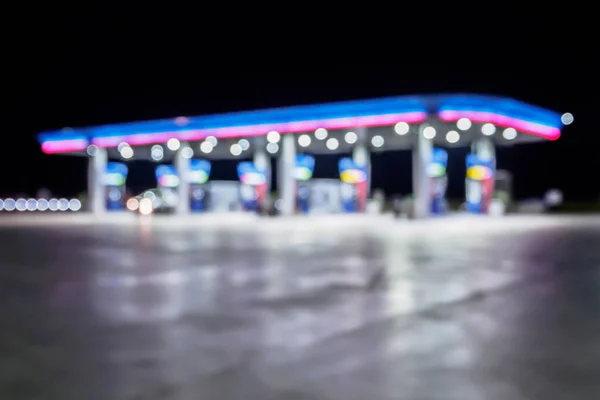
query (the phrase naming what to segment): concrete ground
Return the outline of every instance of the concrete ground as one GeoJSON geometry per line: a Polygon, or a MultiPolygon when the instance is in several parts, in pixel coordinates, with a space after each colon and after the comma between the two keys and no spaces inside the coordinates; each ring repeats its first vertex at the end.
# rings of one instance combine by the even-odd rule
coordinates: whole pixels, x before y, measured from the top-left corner
{"type": "Polygon", "coordinates": [[[385,216],[340,216],[268,219],[237,215],[196,216],[187,218],[108,216],[101,221],[85,215],[4,215],[0,219],[0,399],[120,400],[161,399],[220,400],[241,399],[376,400],[381,399],[600,400],[600,216],[568,217],[524,216],[495,219],[460,216],[426,221],[397,221],[385,216]]]}

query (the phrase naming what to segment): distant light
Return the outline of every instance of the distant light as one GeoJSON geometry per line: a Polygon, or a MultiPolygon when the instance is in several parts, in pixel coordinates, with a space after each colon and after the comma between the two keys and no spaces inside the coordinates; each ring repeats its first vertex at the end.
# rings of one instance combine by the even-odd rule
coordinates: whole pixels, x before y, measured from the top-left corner
{"type": "Polygon", "coordinates": [[[56,199],[50,199],[49,202],[49,210],[52,211],[57,211],[58,209],[58,200],[56,199]]]}
{"type": "Polygon", "coordinates": [[[311,144],[311,140],[312,141],[310,136],[306,134],[303,134],[298,137],[298,144],[302,147],[307,147],[311,144]]]}
{"type": "Polygon", "coordinates": [[[178,150],[180,148],[181,144],[179,140],[175,138],[172,138],[167,141],[167,146],[169,150],[174,151],[178,150]]]}
{"type": "Polygon", "coordinates": [[[268,152],[271,154],[275,154],[279,149],[279,145],[276,143],[268,143],[266,147],[267,152],[268,152]]]}
{"type": "Polygon", "coordinates": [[[279,133],[275,131],[272,131],[267,134],[267,141],[270,143],[277,143],[280,139],[280,135],[279,133]]]}
{"type": "Polygon", "coordinates": [[[38,203],[36,199],[31,198],[27,200],[26,208],[30,211],[34,211],[37,210],[38,203]]]}
{"type": "Polygon", "coordinates": [[[81,202],[77,199],[71,199],[69,202],[69,209],[72,211],[78,211],[80,210],[82,206],[81,202]]]}
{"type": "Polygon", "coordinates": [[[235,143],[230,146],[230,153],[235,156],[239,156],[242,152],[243,151],[241,146],[239,144],[235,143]]]}
{"type": "Polygon", "coordinates": [[[339,147],[339,143],[337,139],[333,138],[329,138],[326,143],[326,147],[330,150],[335,150],[339,147]]]}
{"type": "Polygon", "coordinates": [[[139,205],[139,201],[135,198],[132,197],[127,200],[126,205],[127,209],[131,211],[135,211],[138,209],[139,205]]]}
{"type": "Polygon", "coordinates": [[[8,198],[4,200],[4,209],[7,211],[14,211],[16,208],[16,202],[15,200],[11,198],[8,198]]]}
{"type": "Polygon", "coordinates": [[[175,118],[174,123],[178,126],[183,126],[188,125],[190,121],[189,120],[187,117],[181,116],[175,118]]]}
{"type": "Polygon", "coordinates": [[[21,198],[22,199],[17,199],[15,203],[15,207],[17,211],[25,211],[27,207],[27,202],[26,200],[21,198]]]}
{"type": "Polygon", "coordinates": [[[67,211],[69,208],[69,202],[67,199],[63,198],[58,200],[58,210],[61,211],[67,211]]]}
{"type": "Polygon", "coordinates": [[[448,132],[447,131],[446,138],[447,142],[452,143],[456,143],[460,140],[460,136],[458,132],[453,130],[452,130],[448,132]]]}
{"type": "Polygon", "coordinates": [[[382,136],[378,135],[374,136],[373,136],[371,140],[371,144],[375,147],[379,148],[383,146],[384,144],[384,139],[382,136]]]}
{"type": "Polygon", "coordinates": [[[545,203],[550,206],[557,206],[563,203],[563,194],[560,190],[556,189],[552,189],[547,191],[544,197],[545,203]]]}
{"type": "Polygon", "coordinates": [[[0,199],[0,211],[4,209],[4,203],[2,199],[0,199]]]}
{"type": "Polygon", "coordinates": [[[213,151],[214,145],[210,142],[208,141],[208,137],[207,140],[201,143],[200,145],[200,149],[203,153],[207,154],[212,152],[213,151]]]}
{"type": "Polygon", "coordinates": [[[134,153],[133,149],[131,147],[127,146],[124,146],[120,151],[121,156],[125,159],[129,159],[133,157],[134,153]]]}
{"type": "Polygon", "coordinates": [[[483,125],[481,129],[483,134],[487,136],[489,136],[493,135],[496,131],[496,127],[491,123],[487,123],[483,125]]]}
{"type": "Polygon", "coordinates": [[[38,202],[38,210],[41,211],[45,211],[49,208],[49,204],[48,200],[44,199],[39,199],[38,202]]]}
{"type": "Polygon", "coordinates": [[[433,139],[436,135],[436,131],[434,127],[428,126],[423,129],[423,136],[427,139],[433,139]]]}
{"type": "Polygon", "coordinates": [[[315,137],[320,140],[322,140],[326,139],[328,135],[328,131],[326,129],[322,128],[318,128],[315,132],[315,137]]]}
{"type": "Polygon", "coordinates": [[[192,148],[188,146],[187,146],[182,149],[181,150],[181,156],[186,159],[189,159],[193,157],[194,153],[192,148]]]}
{"type": "Polygon", "coordinates": [[[457,128],[464,131],[468,130],[472,125],[471,121],[467,118],[460,118],[457,122],[457,128]]]}
{"type": "Polygon", "coordinates": [[[151,149],[151,158],[156,161],[159,161],[163,159],[164,153],[162,146],[158,145],[154,145],[151,149]]]}
{"type": "Polygon", "coordinates": [[[507,140],[512,140],[516,138],[517,136],[517,132],[514,128],[508,127],[510,128],[506,128],[503,132],[503,137],[507,140]]]}
{"type": "Polygon", "coordinates": [[[153,211],[153,205],[152,200],[151,200],[147,198],[143,198],[139,203],[139,212],[143,215],[150,215],[153,211]]]}
{"type": "Polygon", "coordinates": [[[144,191],[143,198],[147,198],[153,201],[156,199],[156,194],[150,190],[149,190],[145,192],[144,191]]]}
{"type": "Polygon", "coordinates": [[[409,132],[410,128],[409,124],[405,122],[398,122],[394,127],[395,132],[400,135],[405,135],[409,132]]]}
{"type": "Polygon", "coordinates": [[[238,143],[241,147],[243,151],[244,151],[248,150],[250,146],[250,142],[246,139],[240,139],[238,142],[238,143]]]}
{"type": "Polygon", "coordinates": [[[358,137],[356,133],[351,131],[350,131],[346,133],[344,137],[345,141],[349,144],[353,144],[357,142],[358,137]]]}
{"type": "Polygon", "coordinates": [[[217,138],[214,136],[209,136],[207,137],[206,137],[205,141],[211,144],[213,148],[217,146],[218,142],[217,138]]]}
{"type": "Polygon", "coordinates": [[[97,155],[99,151],[99,150],[98,146],[94,144],[90,144],[87,148],[87,154],[92,157],[97,155]]]}
{"type": "Polygon", "coordinates": [[[121,142],[117,147],[118,151],[120,152],[123,148],[127,147],[131,147],[130,146],[129,144],[125,142],[121,142]]]}
{"type": "Polygon", "coordinates": [[[567,113],[569,112],[565,113],[561,116],[561,122],[565,125],[569,125],[573,123],[574,121],[574,117],[572,113],[567,113]]]}

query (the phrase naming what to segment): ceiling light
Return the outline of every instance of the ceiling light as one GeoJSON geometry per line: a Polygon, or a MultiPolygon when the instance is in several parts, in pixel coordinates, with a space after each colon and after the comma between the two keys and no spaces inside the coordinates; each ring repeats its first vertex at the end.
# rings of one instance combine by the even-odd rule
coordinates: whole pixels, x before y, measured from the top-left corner
{"type": "Polygon", "coordinates": [[[307,147],[311,144],[311,140],[312,141],[310,136],[306,134],[303,134],[298,137],[298,144],[302,147],[307,147]]]}
{"type": "Polygon", "coordinates": [[[203,153],[207,154],[212,152],[214,147],[214,145],[210,142],[208,140],[203,142],[200,145],[200,149],[203,153]]]}
{"type": "Polygon", "coordinates": [[[423,129],[423,136],[427,139],[433,139],[436,135],[436,131],[434,127],[428,126],[423,129]]]}
{"type": "Polygon", "coordinates": [[[410,128],[408,123],[404,122],[399,122],[394,126],[394,130],[397,134],[402,135],[404,135],[408,133],[410,128]]]}
{"type": "Polygon", "coordinates": [[[241,146],[239,144],[235,143],[230,146],[230,153],[234,156],[239,156],[242,152],[243,151],[241,146]]]}
{"type": "Polygon", "coordinates": [[[181,145],[179,140],[175,138],[172,138],[167,141],[167,146],[170,150],[175,151],[179,149],[181,145]]]}
{"type": "Polygon", "coordinates": [[[320,140],[322,140],[326,139],[328,135],[328,131],[326,129],[322,128],[318,128],[315,132],[315,137],[320,140]]]}
{"type": "Polygon", "coordinates": [[[329,138],[326,143],[326,147],[330,150],[335,150],[339,147],[339,143],[337,139],[333,138],[329,138]]]}
{"type": "Polygon", "coordinates": [[[279,133],[275,131],[272,131],[267,134],[267,141],[271,143],[277,143],[280,139],[280,135],[279,133]]]}
{"type": "Polygon", "coordinates": [[[384,144],[384,139],[382,136],[378,135],[374,136],[373,136],[371,140],[371,144],[375,147],[379,148],[383,146],[384,144]]]}
{"type": "Polygon", "coordinates": [[[448,132],[447,131],[446,138],[447,142],[452,143],[452,144],[456,143],[460,140],[460,136],[458,132],[453,130],[452,130],[448,132]]]}
{"type": "Polygon", "coordinates": [[[483,134],[484,135],[489,136],[493,135],[496,131],[496,127],[491,123],[487,123],[482,126],[481,130],[483,134]]]}
{"type": "Polygon", "coordinates": [[[349,132],[347,132],[344,137],[345,141],[349,144],[353,144],[357,142],[358,137],[356,133],[351,131],[349,132]]]}
{"type": "Polygon", "coordinates": [[[507,140],[512,140],[516,138],[517,136],[517,132],[514,128],[508,127],[510,128],[506,128],[503,132],[503,137],[507,140]]]}
{"type": "Polygon", "coordinates": [[[465,131],[469,129],[472,125],[471,121],[467,118],[461,118],[457,121],[457,125],[458,129],[465,131]]]}

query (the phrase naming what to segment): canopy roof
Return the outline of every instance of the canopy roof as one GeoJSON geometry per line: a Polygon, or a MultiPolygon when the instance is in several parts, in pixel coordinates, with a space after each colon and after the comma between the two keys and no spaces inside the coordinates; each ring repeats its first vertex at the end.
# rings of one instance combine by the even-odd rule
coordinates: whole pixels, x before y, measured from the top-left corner
{"type": "Polygon", "coordinates": [[[82,153],[91,144],[104,148],[114,148],[124,142],[132,146],[144,146],[167,143],[172,138],[188,142],[201,141],[211,136],[221,140],[246,137],[265,136],[272,131],[283,133],[308,133],[320,128],[335,131],[363,127],[390,127],[399,122],[418,124],[429,120],[435,123],[453,123],[465,118],[476,124],[490,123],[500,128],[512,128],[532,139],[558,140],[562,126],[561,114],[512,99],[492,96],[465,94],[436,95],[408,96],[299,106],[192,117],[181,117],[160,120],[115,124],[84,128],[67,128],[57,131],[41,132],[38,137],[44,153],[82,153]]]}

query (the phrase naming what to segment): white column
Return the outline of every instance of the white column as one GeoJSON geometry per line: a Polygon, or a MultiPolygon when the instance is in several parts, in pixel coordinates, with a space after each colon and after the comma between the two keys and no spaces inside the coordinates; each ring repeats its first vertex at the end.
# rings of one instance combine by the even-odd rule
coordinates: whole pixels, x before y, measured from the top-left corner
{"type": "Polygon", "coordinates": [[[367,174],[367,196],[370,197],[371,189],[371,164],[370,151],[368,147],[368,141],[367,128],[357,128],[356,132],[358,137],[357,143],[354,147],[352,156],[354,161],[359,165],[366,166],[367,174]]]}
{"type": "Polygon", "coordinates": [[[95,215],[103,215],[106,211],[106,189],[104,179],[106,171],[107,161],[107,154],[106,149],[100,149],[92,156],[88,157],[88,191],[87,195],[88,209],[90,211],[95,215]]]}
{"type": "Polygon", "coordinates": [[[477,157],[485,161],[491,160],[495,160],[495,146],[493,141],[489,138],[479,138],[473,142],[471,148],[471,152],[477,155],[477,157]]]}
{"type": "Polygon", "coordinates": [[[178,199],[176,207],[176,214],[185,215],[190,213],[190,186],[189,182],[190,160],[184,156],[187,151],[183,150],[190,146],[186,143],[182,143],[180,148],[175,152],[174,159],[174,164],[177,170],[179,180],[179,184],[177,188],[178,199]]]}
{"type": "Polygon", "coordinates": [[[282,215],[290,215],[294,214],[296,197],[295,190],[295,183],[293,175],[293,171],[295,166],[296,151],[295,146],[295,135],[291,134],[283,134],[281,138],[281,148],[278,161],[278,172],[277,170],[279,196],[281,201],[281,206],[280,211],[282,215]]]}
{"type": "Polygon", "coordinates": [[[271,200],[270,196],[271,190],[272,171],[271,170],[271,161],[270,156],[266,150],[266,141],[264,137],[255,138],[254,145],[255,148],[253,157],[253,161],[256,167],[260,170],[264,171],[266,180],[267,188],[267,194],[265,197],[263,207],[269,208],[271,200]]]}
{"type": "Polygon", "coordinates": [[[431,195],[430,180],[427,173],[431,160],[433,146],[431,140],[427,139],[423,136],[423,130],[427,125],[421,125],[418,130],[418,134],[414,146],[412,153],[413,194],[414,217],[420,219],[428,217],[430,213],[431,201],[431,195]]]}

